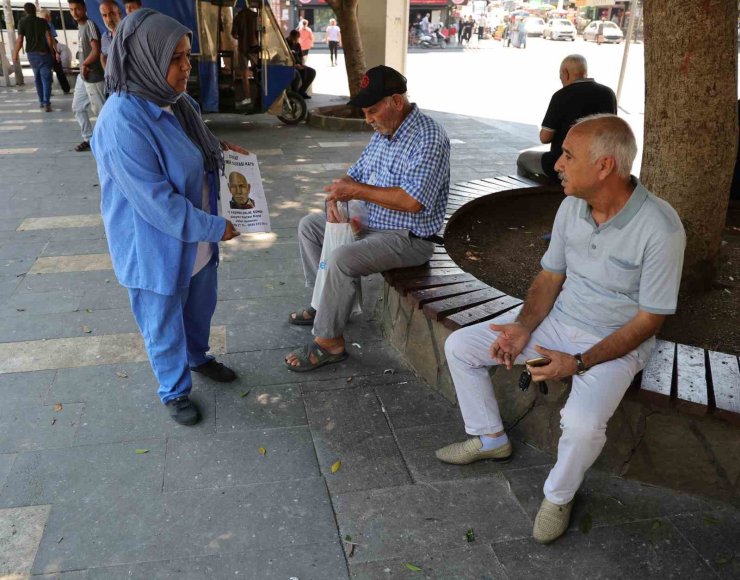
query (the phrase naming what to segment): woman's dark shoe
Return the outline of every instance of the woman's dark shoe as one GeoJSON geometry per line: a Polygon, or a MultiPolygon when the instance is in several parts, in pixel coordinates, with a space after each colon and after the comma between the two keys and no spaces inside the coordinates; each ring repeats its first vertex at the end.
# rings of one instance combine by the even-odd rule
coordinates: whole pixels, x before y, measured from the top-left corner
{"type": "Polygon", "coordinates": [[[203,375],[215,381],[225,383],[234,381],[237,377],[235,372],[221,363],[217,362],[214,358],[206,363],[197,367],[190,369],[193,371],[203,375]]]}
{"type": "Polygon", "coordinates": [[[197,424],[200,419],[200,414],[196,405],[191,401],[187,395],[183,395],[169,401],[165,404],[168,409],[172,419],[179,424],[189,426],[197,424]]]}

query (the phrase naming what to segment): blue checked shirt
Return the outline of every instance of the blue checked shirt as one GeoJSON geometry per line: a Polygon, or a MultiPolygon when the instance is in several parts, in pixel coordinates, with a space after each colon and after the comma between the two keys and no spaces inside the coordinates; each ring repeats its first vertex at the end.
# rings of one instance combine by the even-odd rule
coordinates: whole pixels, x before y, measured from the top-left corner
{"type": "Polygon", "coordinates": [[[424,207],[419,213],[391,210],[369,202],[364,202],[368,210],[368,226],[373,229],[406,229],[421,237],[427,237],[437,233],[442,229],[449,191],[450,173],[450,144],[444,129],[434,120],[420,112],[416,105],[412,105],[412,110],[392,137],[388,137],[376,132],[356,163],[347,172],[352,179],[358,182],[379,187],[400,187],[424,207]]]}

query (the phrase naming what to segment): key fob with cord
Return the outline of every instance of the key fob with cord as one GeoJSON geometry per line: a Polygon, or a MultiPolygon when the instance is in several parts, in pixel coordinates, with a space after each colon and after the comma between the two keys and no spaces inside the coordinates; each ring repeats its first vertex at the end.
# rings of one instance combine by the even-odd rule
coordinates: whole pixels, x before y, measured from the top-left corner
{"type": "MultiPolygon", "coordinates": [[[[529,372],[525,370],[520,376],[518,385],[521,391],[527,391],[530,385],[532,380],[532,376],[529,372]]],[[[542,394],[547,395],[549,391],[546,381],[541,381],[536,383],[539,389],[542,394]]]]}
{"type": "Polygon", "coordinates": [[[532,378],[531,374],[526,370],[521,373],[518,384],[519,388],[523,391],[527,391],[530,385],[532,378]]]}

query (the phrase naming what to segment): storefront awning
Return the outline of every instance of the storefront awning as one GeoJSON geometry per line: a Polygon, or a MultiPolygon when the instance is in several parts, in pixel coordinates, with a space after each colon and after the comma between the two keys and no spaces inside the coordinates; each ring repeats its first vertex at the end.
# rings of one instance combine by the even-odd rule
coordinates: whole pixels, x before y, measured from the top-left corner
{"type": "Polygon", "coordinates": [[[612,7],[616,5],[615,0],[575,0],[575,3],[578,8],[593,7],[612,7]]]}

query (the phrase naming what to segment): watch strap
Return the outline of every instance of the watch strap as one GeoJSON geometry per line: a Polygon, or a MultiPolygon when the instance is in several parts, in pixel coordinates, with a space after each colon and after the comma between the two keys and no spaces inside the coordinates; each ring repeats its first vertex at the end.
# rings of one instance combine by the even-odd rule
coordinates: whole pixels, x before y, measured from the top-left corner
{"type": "Polygon", "coordinates": [[[582,357],[582,353],[576,353],[574,356],[577,365],[577,369],[576,374],[581,375],[585,374],[588,369],[583,361],[582,357]]]}

